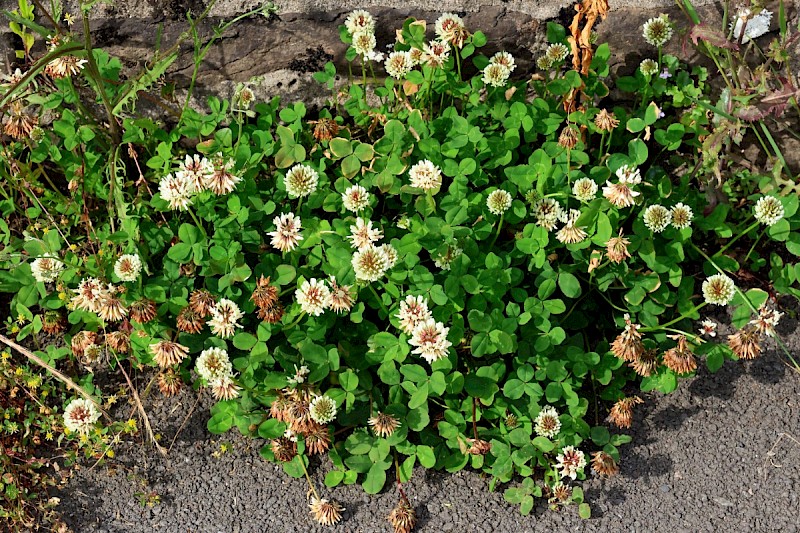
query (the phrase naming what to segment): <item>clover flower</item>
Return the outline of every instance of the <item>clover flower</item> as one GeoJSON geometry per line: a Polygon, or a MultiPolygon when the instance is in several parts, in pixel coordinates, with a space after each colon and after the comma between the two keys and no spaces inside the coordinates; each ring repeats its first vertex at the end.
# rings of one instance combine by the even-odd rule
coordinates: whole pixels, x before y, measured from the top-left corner
{"type": "Polygon", "coordinates": [[[432,314],[429,310],[426,299],[422,295],[415,296],[411,295],[407,295],[404,300],[400,302],[399,310],[396,316],[400,323],[400,329],[407,334],[411,335],[418,324],[431,318],[432,314]]]}
{"type": "Polygon", "coordinates": [[[334,420],[337,413],[337,409],[335,401],[329,397],[324,395],[320,395],[311,400],[309,408],[310,417],[319,424],[327,424],[334,420]]]}
{"type": "Polygon", "coordinates": [[[545,55],[541,55],[543,56],[538,57],[536,61],[536,65],[539,70],[549,70],[552,66],[552,61],[545,55]]]}
{"type": "Polygon", "coordinates": [[[574,480],[576,477],[578,472],[583,470],[586,465],[585,456],[583,452],[573,446],[565,446],[560,454],[556,456],[557,463],[555,468],[561,470],[561,477],[569,477],[574,480]]]}
{"type": "Polygon", "coordinates": [[[514,71],[516,67],[514,57],[509,53],[504,51],[500,51],[495,53],[490,60],[490,64],[498,64],[506,67],[510,73],[514,71]]]}
{"type": "Polygon", "coordinates": [[[644,377],[648,377],[656,373],[658,365],[657,352],[656,350],[642,350],[634,360],[629,362],[629,366],[640,376],[644,377]]]}
{"type": "Polygon", "coordinates": [[[38,117],[26,111],[25,107],[20,101],[16,101],[10,104],[8,111],[8,117],[4,127],[4,132],[15,139],[21,139],[25,137],[29,137],[35,140],[33,133],[35,129],[42,130],[38,126],[38,117]]]}
{"type": "Polygon", "coordinates": [[[716,337],[717,323],[710,319],[706,319],[701,322],[701,327],[698,334],[710,337],[716,337]]]}
{"type": "Polygon", "coordinates": [[[178,172],[190,181],[197,192],[205,190],[210,179],[214,172],[214,165],[206,158],[198,154],[192,156],[187,154],[184,161],[180,163],[178,172]]]}
{"type": "Polygon", "coordinates": [[[350,13],[345,20],[345,26],[348,32],[352,35],[354,35],[359,32],[367,32],[371,33],[375,31],[375,19],[370,13],[364,10],[358,9],[350,13]]]}
{"type": "Polygon", "coordinates": [[[735,334],[728,336],[728,346],[739,359],[751,360],[757,358],[760,354],[762,349],[760,345],[761,334],[757,327],[753,326],[752,324],[748,324],[735,334]]]}
{"type": "Polygon", "coordinates": [[[659,233],[668,227],[672,219],[672,212],[659,204],[655,204],[647,207],[643,216],[644,223],[646,227],[655,233],[659,233]]]}
{"type": "Polygon", "coordinates": [[[353,304],[353,298],[351,294],[351,286],[347,285],[338,285],[334,276],[331,276],[329,280],[331,294],[329,308],[336,313],[341,313],[349,311],[353,304]]]}
{"type": "Polygon", "coordinates": [[[196,191],[194,185],[188,176],[184,173],[166,174],[159,183],[159,192],[162,198],[168,202],[170,209],[185,210],[192,204],[193,196],[196,191]]]}
{"type": "Polygon", "coordinates": [[[352,45],[357,54],[364,58],[368,58],[373,53],[377,43],[374,33],[365,31],[358,31],[352,35],[352,45]]]}
{"type": "Polygon", "coordinates": [[[642,180],[640,172],[638,168],[627,165],[622,165],[615,173],[621,183],[624,183],[630,185],[636,185],[640,184],[642,180]]]}
{"type": "Polygon", "coordinates": [[[296,443],[285,437],[279,437],[281,438],[271,440],[270,447],[276,460],[280,462],[289,462],[297,455],[297,447],[296,443]]]}
{"type": "Polygon", "coordinates": [[[182,382],[179,374],[174,369],[170,368],[158,374],[157,385],[160,391],[164,396],[169,397],[177,395],[182,387],[182,382]]]}
{"type": "Polygon", "coordinates": [[[192,309],[192,306],[187,306],[180,311],[176,319],[176,326],[179,331],[194,334],[201,332],[205,324],[204,317],[192,309]]]}
{"type": "Polygon", "coordinates": [[[331,447],[331,438],[328,426],[316,424],[304,434],[306,449],[310,455],[321,454],[325,453],[331,447]]]}
{"type": "Polygon", "coordinates": [[[758,308],[758,316],[754,319],[750,321],[750,324],[756,327],[759,332],[775,338],[776,334],[775,328],[784,314],[776,310],[769,307],[766,302],[758,308]]]}
{"type": "Polygon", "coordinates": [[[98,302],[98,307],[97,314],[106,321],[121,321],[127,314],[127,310],[119,297],[117,296],[118,292],[114,286],[109,284],[108,289],[104,291],[98,302]]]}
{"type": "Polygon", "coordinates": [[[591,461],[592,469],[596,474],[602,478],[607,478],[612,477],[619,472],[619,468],[611,455],[603,451],[593,452],[591,461]]]}
{"type": "Polygon", "coordinates": [[[587,177],[579,178],[573,185],[573,189],[572,190],[575,197],[582,202],[588,202],[595,198],[598,188],[598,187],[595,181],[587,177]]]}
{"type": "Polygon", "coordinates": [[[100,413],[94,403],[88,399],[76,398],[71,401],[67,406],[63,414],[64,425],[69,431],[85,435],[89,432],[100,417],[100,413]]]}
{"type": "Polygon", "coordinates": [[[346,209],[355,213],[359,212],[369,206],[369,202],[370,196],[366,189],[360,185],[353,185],[345,190],[345,191],[342,195],[342,201],[345,208],[346,209]]]}
{"type": "Polygon", "coordinates": [[[496,189],[489,194],[487,198],[487,207],[492,214],[499,216],[503,215],[510,207],[512,202],[512,198],[511,194],[504,190],[500,189],[496,189]]]}
{"type": "Polygon", "coordinates": [[[43,283],[56,281],[60,273],[64,270],[65,266],[60,260],[58,260],[56,255],[50,253],[46,253],[41,257],[36,258],[31,264],[31,273],[35,280],[43,283]]]}
{"type": "Polygon", "coordinates": [[[309,280],[305,280],[301,286],[295,292],[295,298],[298,304],[300,304],[302,310],[312,316],[319,316],[330,306],[331,298],[331,293],[329,288],[322,281],[312,278],[309,280]]]}
{"type": "Polygon", "coordinates": [[[607,110],[603,109],[595,116],[594,121],[595,126],[601,131],[605,131],[609,132],[615,129],[619,125],[619,121],[613,113],[609,113],[607,110]]]}
{"type": "Polygon", "coordinates": [[[565,221],[565,225],[557,232],[556,237],[558,241],[567,244],[573,244],[582,242],[587,236],[587,232],[581,227],[575,225],[581,214],[579,210],[573,209],[568,212],[570,213],[564,215],[563,220],[565,221]]]}
{"type": "Polygon", "coordinates": [[[54,59],[49,62],[44,69],[44,73],[54,79],[58,79],[79,74],[82,70],[84,66],[88,63],[88,59],[81,59],[75,56],[66,55],[54,59]]]}
{"type": "Polygon", "coordinates": [[[114,271],[119,279],[124,282],[132,282],[137,280],[142,269],[142,264],[141,260],[137,254],[124,254],[115,262],[114,271]]]}
{"type": "Polygon", "coordinates": [[[143,324],[150,322],[157,316],[157,308],[154,301],[147,299],[142,299],[133,302],[129,307],[130,318],[134,321],[143,324]]]}
{"type": "Polygon", "coordinates": [[[374,246],[368,246],[355,252],[352,259],[352,265],[354,269],[356,278],[362,281],[377,281],[384,273],[388,268],[387,256],[385,252],[379,248],[374,246]]]}
{"type": "Polygon", "coordinates": [[[288,171],[284,179],[286,190],[290,198],[295,198],[308,196],[316,190],[318,184],[319,176],[317,172],[311,166],[303,164],[296,164],[288,171]]]}
{"type": "Polygon", "coordinates": [[[465,26],[462,18],[455,14],[451,13],[444,13],[435,21],[435,32],[440,40],[445,41],[458,48],[462,48],[466,39],[469,34],[465,26]]]}
{"type": "Polygon", "coordinates": [[[539,198],[533,205],[532,211],[538,225],[552,231],[563,214],[563,209],[559,203],[553,198],[539,198]]]}
{"type": "Polygon", "coordinates": [[[104,297],[106,289],[102,285],[98,279],[91,277],[82,280],[74,291],[75,295],[71,300],[71,304],[73,308],[95,313],[99,311],[101,299],[104,297]]]}
{"type": "Polygon", "coordinates": [[[770,11],[763,9],[756,15],[752,15],[752,11],[748,8],[741,10],[730,24],[730,28],[734,39],[746,43],[763,35],[769,31],[772,15],[770,11]]]}
{"type": "Polygon", "coordinates": [[[154,357],[155,362],[162,368],[167,368],[179,363],[188,355],[189,348],[178,343],[166,340],[161,340],[153,344],[149,344],[149,348],[154,357]]]}
{"type": "Polygon", "coordinates": [[[767,226],[771,226],[775,224],[784,217],[784,209],[782,203],[778,198],[771,196],[762,196],[757,202],[754,209],[755,218],[759,222],[767,226]]]}
{"type": "Polygon", "coordinates": [[[42,319],[42,329],[45,333],[53,335],[61,333],[66,330],[66,321],[63,315],[59,311],[53,310],[48,310],[41,315],[42,319]]]}
{"type": "Polygon", "coordinates": [[[713,304],[721,306],[727,305],[732,299],[735,294],[735,285],[733,280],[724,274],[719,273],[709,277],[702,283],[702,290],[705,301],[709,304],[713,304]]]}
{"type": "Polygon", "coordinates": [[[380,252],[384,254],[386,266],[386,270],[393,268],[396,263],[398,259],[398,252],[392,245],[388,244],[384,244],[377,247],[380,252]]]}
{"type": "Polygon", "coordinates": [[[409,52],[413,67],[420,64],[423,63],[424,50],[419,48],[413,47],[407,52],[409,52]]]}
{"type": "Polygon", "coordinates": [[[612,407],[609,414],[609,420],[620,428],[630,428],[632,423],[633,415],[633,408],[635,405],[643,403],[643,400],[637,396],[628,397],[618,400],[612,407]]]}
{"type": "Polygon", "coordinates": [[[437,267],[443,270],[450,270],[452,262],[457,258],[463,254],[463,249],[455,245],[448,245],[446,251],[434,258],[434,262],[437,267]]]}
{"type": "Polygon", "coordinates": [[[449,348],[453,345],[446,338],[449,332],[449,328],[445,327],[442,323],[431,318],[417,324],[413,331],[409,344],[416,347],[412,352],[419,355],[425,359],[430,363],[447,357],[449,348]]]}
{"type": "Polygon", "coordinates": [[[579,130],[571,125],[566,125],[562,130],[559,136],[558,142],[559,146],[569,150],[573,149],[578,143],[580,137],[579,130]]]}
{"type": "Polygon", "coordinates": [[[207,323],[211,329],[212,333],[222,338],[228,338],[234,335],[236,328],[243,328],[238,322],[244,315],[237,304],[229,299],[222,298],[210,309],[211,313],[211,318],[207,323]]]}
{"type": "Polygon", "coordinates": [[[510,69],[504,65],[500,64],[490,64],[483,69],[483,74],[482,79],[485,84],[495,87],[501,87],[505,85],[511,73],[510,69]]]}
{"type": "Polygon", "coordinates": [[[642,342],[642,334],[637,330],[641,327],[630,320],[630,315],[626,313],[624,317],[626,325],[624,329],[611,344],[611,351],[617,357],[628,362],[632,362],[638,359],[644,351],[644,346],[642,342]]]}
{"type": "Polygon", "coordinates": [[[371,219],[366,221],[359,216],[356,220],[356,224],[350,226],[351,234],[346,238],[351,241],[351,246],[360,250],[361,249],[368,247],[382,238],[383,234],[381,230],[373,227],[371,219]]]}
{"type": "MultiPolygon", "coordinates": [[[[298,368],[297,365],[294,365],[295,373],[292,377],[287,378],[287,382],[291,385],[298,385],[304,383],[306,379],[306,377],[310,372],[307,366],[303,365],[298,368]]],[[[275,418],[279,418],[278,416],[274,416],[275,418]]]]}
{"type": "Polygon", "coordinates": [[[291,251],[295,249],[299,242],[303,240],[303,236],[300,234],[301,226],[301,221],[300,217],[296,216],[291,212],[280,215],[274,218],[273,222],[276,226],[276,231],[266,233],[271,236],[271,245],[275,248],[283,252],[291,251]]]}
{"type": "Polygon", "coordinates": [[[639,68],[642,73],[646,76],[652,76],[659,72],[659,66],[657,62],[652,59],[648,58],[641,61],[639,68]]]}
{"type": "Polygon", "coordinates": [[[400,421],[395,417],[389,414],[378,412],[377,414],[371,417],[368,421],[368,425],[371,426],[376,436],[387,438],[391,436],[401,425],[400,421]]]}
{"type": "Polygon", "coordinates": [[[211,389],[213,395],[216,399],[221,401],[235,399],[240,395],[241,388],[233,379],[231,375],[227,374],[215,378],[209,382],[209,386],[211,389]]]}
{"type": "Polygon", "coordinates": [[[565,45],[561,43],[555,43],[549,45],[545,52],[545,56],[550,63],[554,63],[562,61],[568,56],[570,52],[569,48],[565,45]]]}
{"type": "Polygon", "coordinates": [[[341,513],[346,510],[338,503],[324,498],[318,498],[312,495],[309,505],[311,515],[320,524],[328,526],[338,523],[341,519],[341,513]]]}
{"type": "Polygon", "coordinates": [[[618,183],[613,184],[609,181],[606,182],[606,186],[603,187],[603,194],[609,201],[613,205],[619,208],[624,208],[634,205],[634,198],[642,194],[637,191],[633,191],[629,186],[640,183],[641,179],[638,169],[631,170],[631,167],[624,166],[617,170],[617,175],[619,179],[618,183]]]}
{"type": "Polygon", "coordinates": [[[417,520],[416,513],[405,494],[401,493],[400,500],[387,517],[394,530],[394,533],[409,533],[414,529],[417,520]]]}
{"type": "Polygon", "coordinates": [[[409,73],[413,66],[413,61],[410,53],[406,51],[396,51],[389,54],[385,62],[385,70],[390,76],[398,80],[404,78],[409,73]]]}
{"type": "Polygon", "coordinates": [[[195,372],[204,380],[209,383],[221,377],[232,374],[232,367],[227,350],[216,347],[211,347],[202,351],[195,363],[195,372]]]}
{"type": "Polygon", "coordinates": [[[671,208],[671,224],[678,229],[684,229],[690,227],[693,219],[693,211],[689,206],[680,202],[671,208]]]}
{"type": "Polygon", "coordinates": [[[208,291],[204,289],[198,289],[191,292],[189,299],[189,304],[193,311],[194,311],[203,318],[207,317],[211,313],[211,309],[216,303],[214,296],[208,291]]]}
{"type": "Polygon", "coordinates": [[[646,41],[653,46],[658,47],[664,46],[671,38],[673,34],[673,28],[667,15],[663,14],[658,17],[650,18],[643,26],[643,36],[646,41]]]}
{"type": "Polygon", "coordinates": [[[413,187],[428,191],[440,188],[442,186],[441,169],[429,160],[422,160],[411,167],[409,171],[410,185],[413,187]]]}
{"type": "Polygon", "coordinates": [[[424,45],[420,59],[420,61],[434,68],[442,67],[446,63],[450,56],[450,47],[448,43],[443,41],[435,40],[424,45]]]}
{"type": "Polygon", "coordinates": [[[549,503],[556,503],[565,504],[570,501],[572,494],[572,488],[560,481],[556,481],[553,486],[549,488],[551,496],[548,500],[549,503]]]}
{"type": "Polygon", "coordinates": [[[691,351],[687,344],[685,335],[679,335],[677,342],[677,346],[670,349],[665,352],[663,358],[665,366],[677,374],[687,374],[696,370],[697,366],[696,360],[694,355],[691,351]]]}
{"type": "Polygon", "coordinates": [[[230,172],[234,165],[234,160],[226,160],[220,156],[213,162],[213,172],[207,176],[205,184],[207,189],[211,190],[214,194],[219,195],[228,194],[233,191],[238,183],[242,181],[241,177],[235,175],[230,172]]]}
{"type": "Polygon", "coordinates": [[[534,421],[534,431],[539,435],[551,439],[557,436],[561,428],[561,424],[558,413],[554,407],[550,406],[545,406],[538,414],[534,421]]]}

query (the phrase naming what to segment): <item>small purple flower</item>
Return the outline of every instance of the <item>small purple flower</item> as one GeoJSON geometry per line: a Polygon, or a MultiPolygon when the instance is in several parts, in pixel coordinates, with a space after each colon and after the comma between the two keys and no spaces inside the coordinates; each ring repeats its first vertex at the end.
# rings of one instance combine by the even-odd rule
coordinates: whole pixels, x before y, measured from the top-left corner
{"type": "Polygon", "coordinates": [[[671,77],[671,75],[666,67],[662,71],[659,76],[662,79],[667,79],[671,77]]]}

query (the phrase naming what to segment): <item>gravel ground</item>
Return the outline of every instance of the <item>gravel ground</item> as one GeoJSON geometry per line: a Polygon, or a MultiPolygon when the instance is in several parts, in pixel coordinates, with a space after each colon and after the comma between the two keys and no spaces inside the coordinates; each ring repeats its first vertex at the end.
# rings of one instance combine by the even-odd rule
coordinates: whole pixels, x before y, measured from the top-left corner
{"type": "MultiPolygon", "coordinates": [[[[418,514],[418,532],[630,531],[643,532],[800,531],[800,377],[786,366],[772,349],[753,362],[729,362],[715,375],[702,370],[696,378],[682,381],[678,390],[668,396],[650,395],[637,412],[632,443],[622,448],[621,474],[607,481],[589,479],[583,485],[594,516],[589,520],[579,519],[575,506],[554,512],[540,505],[530,517],[520,516],[518,508],[504,502],[501,491],[488,492],[488,479],[470,471],[452,475],[418,470],[405,489],[418,514]]],[[[305,480],[288,478],[279,467],[261,459],[257,452],[263,442],[234,435],[210,436],[205,429],[208,406],[200,402],[165,459],[143,443],[125,443],[118,448],[116,460],[105,466],[79,470],[59,496],[65,521],[77,533],[191,532],[196,533],[261,533],[334,530],[317,526],[307,514],[305,480]],[[135,493],[152,492],[160,496],[161,504],[143,508],[135,493]],[[232,451],[216,456],[222,444],[228,444],[232,451]]],[[[348,509],[336,530],[346,532],[391,531],[384,518],[398,500],[394,488],[372,497],[355,486],[326,490],[321,481],[330,465],[312,463],[312,474],[318,486],[348,509]]],[[[178,397],[164,402],[157,393],[146,403],[156,430],[168,445],[195,402],[195,393],[184,389],[178,397]]],[[[800,354],[800,333],[797,321],[785,318],[780,329],[793,354],[800,354]]]]}

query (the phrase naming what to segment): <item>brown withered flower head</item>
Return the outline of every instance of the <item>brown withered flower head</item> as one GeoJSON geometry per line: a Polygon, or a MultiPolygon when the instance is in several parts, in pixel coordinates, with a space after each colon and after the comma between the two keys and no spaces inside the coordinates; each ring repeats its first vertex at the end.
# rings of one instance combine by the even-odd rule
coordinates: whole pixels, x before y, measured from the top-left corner
{"type": "Polygon", "coordinates": [[[205,319],[190,306],[187,306],[181,310],[177,317],[176,321],[177,329],[184,332],[195,334],[201,332],[205,324],[205,319]]]}
{"type": "Polygon", "coordinates": [[[188,355],[189,348],[178,343],[165,340],[161,340],[149,346],[151,352],[154,356],[154,359],[161,368],[167,368],[179,363],[188,355]]]}
{"type": "Polygon", "coordinates": [[[122,331],[115,331],[105,335],[105,342],[108,347],[115,352],[123,354],[128,353],[130,350],[131,343],[130,339],[130,335],[122,331]]]}
{"type": "Polygon", "coordinates": [[[372,427],[373,431],[377,436],[387,438],[393,434],[397,430],[400,425],[400,421],[392,415],[379,412],[368,420],[368,424],[372,427]]]}
{"type": "Polygon", "coordinates": [[[309,503],[310,513],[315,520],[319,523],[327,526],[337,524],[341,519],[341,514],[345,509],[335,501],[330,501],[324,498],[318,498],[313,495],[309,503]]]}
{"type": "Polygon", "coordinates": [[[568,125],[562,129],[559,137],[558,144],[562,147],[569,150],[573,149],[577,145],[579,138],[579,133],[578,129],[572,126],[568,125]]]}
{"type": "Polygon", "coordinates": [[[128,311],[132,320],[141,324],[147,323],[153,320],[157,315],[157,308],[154,301],[147,299],[142,299],[133,302],[129,307],[128,311]]]}
{"type": "Polygon", "coordinates": [[[285,437],[280,437],[271,441],[270,447],[276,460],[280,462],[290,462],[297,454],[297,443],[285,437]]]}
{"type": "Polygon", "coordinates": [[[262,320],[268,323],[273,324],[280,322],[284,315],[285,311],[284,307],[280,302],[276,302],[273,306],[267,309],[261,308],[258,311],[258,317],[262,320]]]}
{"type": "Polygon", "coordinates": [[[416,525],[416,514],[408,499],[405,494],[401,494],[400,500],[387,517],[387,519],[394,529],[394,533],[410,533],[416,525]]]}
{"type": "Polygon", "coordinates": [[[658,352],[654,349],[646,349],[633,361],[628,364],[630,365],[637,374],[643,377],[648,377],[657,372],[658,364],[658,352]]]}
{"type": "Polygon", "coordinates": [[[697,367],[696,359],[687,344],[685,335],[680,335],[677,340],[677,346],[670,349],[664,353],[663,360],[665,366],[677,374],[687,374],[693,372],[697,367]]]}
{"type": "Polygon", "coordinates": [[[617,237],[612,237],[606,244],[607,251],[606,252],[606,257],[611,261],[618,264],[621,263],[631,256],[627,248],[630,243],[628,239],[624,238],[621,229],[617,237]]]}
{"type": "Polygon", "coordinates": [[[71,340],[71,350],[76,357],[80,357],[83,356],[84,351],[88,345],[96,344],[97,340],[97,333],[89,331],[80,331],[73,336],[71,340]]]}
{"type": "Polygon", "coordinates": [[[761,350],[760,342],[761,340],[761,333],[754,325],[748,324],[736,333],[728,336],[728,345],[738,358],[747,360],[751,360],[759,357],[761,350]]]}
{"type": "Polygon", "coordinates": [[[333,119],[323,117],[316,121],[309,121],[309,124],[314,124],[313,137],[319,142],[329,141],[338,135],[340,127],[333,119]]]}
{"type": "Polygon", "coordinates": [[[42,320],[42,328],[45,333],[53,335],[63,332],[66,328],[66,322],[64,317],[59,311],[53,310],[48,310],[43,313],[41,318],[42,320]]]}
{"type": "Polygon", "coordinates": [[[255,289],[250,298],[255,304],[257,306],[262,309],[269,309],[278,302],[278,288],[270,285],[270,277],[265,277],[262,275],[258,281],[255,289]]]}
{"type": "Polygon", "coordinates": [[[106,291],[100,299],[98,303],[98,315],[106,321],[113,322],[120,321],[127,316],[128,310],[122,301],[119,297],[119,293],[116,289],[106,291]]]}
{"type": "Polygon", "coordinates": [[[638,330],[639,325],[632,323],[630,316],[626,313],[624,317],[626,324],[625,328],[611,344],[611,350],[615,356],[630,363],[636,361],[644,352],[644,346],[642,342],[642,337],[638,330]]]}
{"type": "Polygon", "coordinates": [[[304,434],[312,428],[315,423],[311,418],[310,413],[310,403],[302,398],[292,402],[287,411],[287,415],[289,427],[295,432],[304,434]]]}
{"type": "Polygon", "coordinates": [[[331,439],[330,434],[326,425],[315,424],[305,433],[305,440],[306,448],[310,455],[323,454],[331,447],[331,439]]]}
{"type": "Polygon", "coordinates": [[[270,406],[270,416],[281,422],[288,422],[288,411],[292,403],[293,402],[282,393],[279,393],[278,397],[274,400],[270,406]]]}
{"type": "Polygon", "coordinates": [[[210,315],[212,307],[215,305],[216,301],[213,296],[209,291],[202,289],[192,291],[189,300],[190,307],[199,315],[204,318],[210,315]]]}
{"type": "Polygon", "coordinates": [[[615,129],[619,124],[619,120],[615,118],[614,114],[607,111],[608,110],[603,109],[595,116],[594,121],[595,126],[601,131],[609,132],[615,129]]]}
{"type": "Polygon", "coordinates": [[[468,445],[469,443],[469,447],[466,452],[471,455],[486,455],[491,449],[491,443],[487,441],[480,439],[475,439],[471,438],[466,440],[468,445]]]}
{"type": "Polygon", "coordinates": [[[620,428],[630,428],[632,423],[633,415],[633,408],[635,405],[643,403],[643,400],[637,396],[634,396],[621,399],[616,402],[610,411],[609,418],[610,421],[620,428]]]}
{"type": "Polygon", "coordinates": [[[159,374],[158,377],[157,384],[160,391],[165,397],[170,397],[178,394],[182,386],[182,381],[179,374],[172,368],[169,368],[159,374]]]}
{"type": "Polygon", "coordinates": [[[603,451],[597,451],[592,454],[591,466],[593,471],[599,476],[605,478],[612,477],[619,472],[619,468],[611,455],[603,451]]]}
{"type": "Polygon", "coordinates": [[[558,480],[550,489],[550,497],[548,501],[551,503],[559,503],[563,504],[568,502],[570,500],[572,493],[572,488],[558,480]]]}
{"type": "Polygon", "coordinates": [[[9,116],[5,123],[4,128],[5,133],[15,139],[20,139],[29,137],[31,133],[38,123],[38,117],[34,116],[27,112],[20,101],[16,101],[11,104],[9,112],[9,116]]]}

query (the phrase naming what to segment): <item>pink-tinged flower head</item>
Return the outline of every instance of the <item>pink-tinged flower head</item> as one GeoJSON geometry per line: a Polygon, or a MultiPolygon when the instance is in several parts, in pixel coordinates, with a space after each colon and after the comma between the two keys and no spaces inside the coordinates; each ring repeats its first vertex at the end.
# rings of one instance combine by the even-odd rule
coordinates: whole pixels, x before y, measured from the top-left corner
{"type": "Polygon", "coordinates": [[[64,420],[64,426],[70,431],[82,434],[87,434],[101,416],[94,403],[86,399],[73,399],[65,409],[63,416],[64,420]]]}
{"type": "Polygon", "coordinates": [[[400,322],[400,327],[406,334],[411,335],[418,324],[431,318],[431,313],[428,308],[427,302],[423,296],[418,296],[408,295],[400,304],[398,313],[396,316],[400,322]]]}
{"type": "Polygon", "coordinates": [[[185,177],[191,181],[196,191],[200,192],[206,189],[208,181],[214,172],[214,165],[206,158],[198,154],[192,156],[187,154],[184,161],[181,164],[178,172],[184,174],[185,177]]]}
{"type": "Polygon", "coordinates": [[[372,227],[372,221],[368,220],[366,222],[363,218],[358,217],[355,225],[350,226],[351,235],[347,237],[351,242],[351,245],[359,250],[370,246],[379,240],[383,237],[381,230],[372,227]]]}
{"type": "Polygon", "coordinates": [[[416,347],[412,352],[419,355],[425,359],[430,363],[448,357],[448,350],[453,344],[446,339],[450,329],[446,327],[440,322],[436,322],[434,319],[430,318],[417,324],[413,331],[409,344],[416,347]]]}
{"type": "Polygon", "coordinates": [[[236,303],[228,299],[222,298],[210,309],[211,313],[211,317],[207,323],[211,329],[213,334],[223,338],[228,338],[234,335],[236,328],[243,328],[238,322],[244,315],[236,303]]]}
{"type": "Polygon", "coordinates": [[[314,316],[319,316],[330,306],[331,300],[331,291],[323,282],[313,278],[309,280],[304,281],[300,288],[296,290],[295,297],[304,312],[314,316]]]}
{"type": "Polygon", "coordinates": [[[285,252],[294,250],[303,238],[300,233],[301,227],[301,219],[290,212],[281,215],[274,218],[273,222],[276,226],[276,230],[268,233],[272,238],[271,245],[281,251],[285,252]]]}
{"type": "Polygon", "coordinates": [[[556,468],[561,470],[561,477],[569,477],[574,480],[576,477],[578,472],[583,470],[586,465],[584,453],[572,446],[567,446],[562,449],[562,453],[557,456],[557,461],[556,468]]]}

